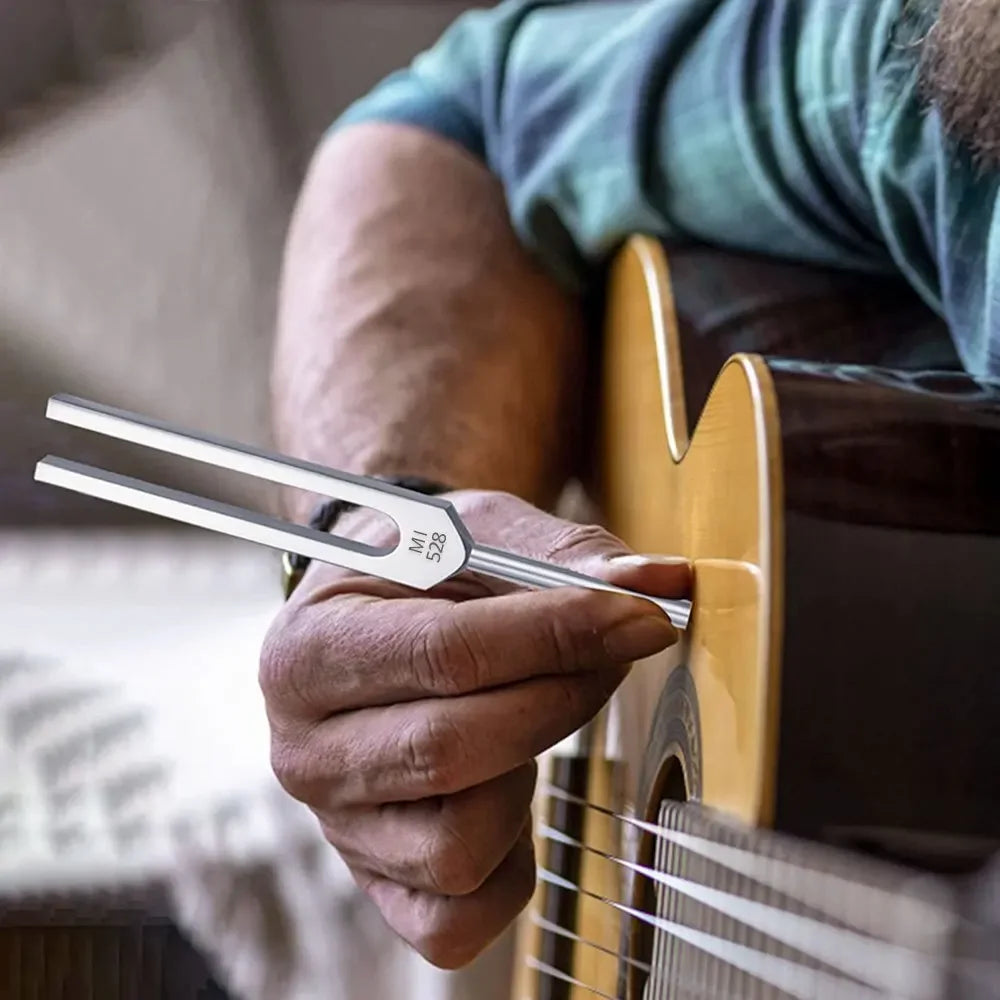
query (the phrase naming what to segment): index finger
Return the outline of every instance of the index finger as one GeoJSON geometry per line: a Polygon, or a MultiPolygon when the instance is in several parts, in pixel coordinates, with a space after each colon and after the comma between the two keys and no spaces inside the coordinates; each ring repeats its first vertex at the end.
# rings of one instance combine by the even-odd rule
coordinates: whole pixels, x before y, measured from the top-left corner
{"type": "Polygon", "coordinates": [[[651,655],[676,641],[676,630],[656,607],[643,599],[572,588],[516,593],[461,602],[414,598],[386,600],[351,594],[296,609],[267,641],[261,663],[261,682],[270,700],[297,717],[319,719],[336,712],[444,696],[457,696],[538,677],[604,669],[651,655]]]}

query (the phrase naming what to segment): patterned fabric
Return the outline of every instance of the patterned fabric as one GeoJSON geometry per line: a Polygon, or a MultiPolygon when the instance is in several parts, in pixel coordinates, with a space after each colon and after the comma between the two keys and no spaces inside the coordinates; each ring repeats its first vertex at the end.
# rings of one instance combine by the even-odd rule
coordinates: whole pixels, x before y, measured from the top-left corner
{"type": "Polygon", "coordinates": [[[919,88],[920,42],[936,15],[937,0],[593,0],[589,3],[510,0],[492,9],[468,13],[437,44],[348,110],[335,127],[366,120],[405,122],[435,131],[480,157],[503,182],[515,227],[523,240],[557,276],[580,288],[629,233],[644,231],[675,243],[692,241],[873,274],[901,274],[931,308],[947,321],[963,365],[975,374],[1000,374],[1000,225],[997,172],[978,171],[969,153],[945,135],[938,114],[926,106],[919,88]]]}

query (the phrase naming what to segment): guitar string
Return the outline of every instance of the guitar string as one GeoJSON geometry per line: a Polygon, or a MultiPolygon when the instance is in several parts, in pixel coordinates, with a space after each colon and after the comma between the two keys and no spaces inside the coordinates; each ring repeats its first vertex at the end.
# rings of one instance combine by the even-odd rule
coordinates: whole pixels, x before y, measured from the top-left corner
{"type": "Polygon", "coordinates": [[[891,994],[921,996],[920,992],[912,992],[937,971],[932,957],[915,949],[868,937],[855,931],[826,926],[812,918],[786,912],[755,900],[747,899],[617,857],[541,823],[537,832],[545,839],[594,854],[617,866],[646,877],[733,920],[770,937],[828,966],[891,994]]]}
{"type": "MultiPolygon", "coordinates": [[[[547,920],[535,912],[530,912],[529,917],[534,924],[543,930],[571,939],[578,943],[598,950],[621,962],[638,969],[649,977],[654,971],[650,965],[583,937],[574,931],[547,920]]],[[[671,990],[682,989],[682,995],[692,1000],[706,998],[710,1000],[721,1000],[725,997],[735,1000],[745,999],[729,990],[721,992],[717,989],[708,989],[702,985],[695,985],[689,976],[682,978],[675,973],[671,978],[671,990]]],[[[601,997],[608,997],[605,993],[592,985],[571,977],[566,973],[544,962],[536,955],[528,955],[525,962],[542,974],[554,975],[558,978],[575,984],[601,997]]],[[[617,996],[608,1000],[625,1000],[617,996]]]]}
{"type": "MultiPolygon", "coordinates": [[[[576,978],[539,959],[533,955],[529,955],[524,959],[527,966],[541,973],[579,987],[606,1000],[626,1000],[618,994],[611,996],[592,984],[576,978]]],[[[674,995],[690,998],[709,998],[709,1000],[746,1000],[745,995],[726,990],[721,992],[717,989],[710,989],[702,985],[695,985],[688,979],[683,980],[677,977],[671,977],[670,986],[671,991],[681,990],[681,994],[674,995]]],[[[531,1000],[526,997],[522,1000],[531,1000]]]]}
{"type": "MultiPolygon", "coordinates": [[[[567,792],[555,786],[550,786],[550,790],[559,797],[602,813],[620,822],[629,823],[648,830],[660,839],[677,842],[709,856],[723,854],[725,861],[716,856],[715,860],[739,874],[760,875],[760,859],[751,852],[641,821],[629,816],[619,814],[567,792]]],[[[811,869],[792,863],[771,858],[765,860],[770,869],[778,868],[786,877],[804,874],[813,879],[819,876],[828,889],[847,887],[856,895],[859,890],[872,897],[871,902],[877,904],[886,901],[898,905],[898,897],[876,887],[860,885],[845,877],[826,873],[818,873],[811,869]]],[[[936,905],[925,899],[911,899],[906,900],[913,916],[914,903],[925,917],[933,917],[943,933],[949,926],[953,929],[959,918],[942,905],[936,905]]],[[[619,863],[624,867],[629,867],[629,863],[612,857],[580,841],[571,841],[572,845],[602,855],[611,863],[619,863]]],[[[995,975],[997,966],[996,959],[980,959],[979,963],[989,968],[977,970],[978,975],[995,975]]],[[[622,906],[579,887],[573,890],[593,897],[606,904],[618,908],[622,906]]],[[[924,954],[889,942],[887,947],[900,951],[918,955],[924,954]]],[[[963,966],[977,963],[973,958],[962,959],[963,966]]],[[[616,955],[619,959],[632,963],[637,961],[626,956],[616,955]]],[[[650,874],[656,879],[661,873],[647,870],[642,874],[650,874]]],[[[932,933],[934,939],[943,940],[942,933],[932,933]]],[[[938,995],[932,990],[924,990],[923,995],[938,995]]],[[[551,830],[560,838],[565,838],[561,831],[551,830]]],[[[645,915],[636,912],[636,919],[643,920],[645,915]]],[[[780,888],[779,883],[787,879],[779,879],[774,886],[780,888]]],[[[932,981],[936,977],[932,975],[927,978],[932,981]]],[[[563,887],[573,888],[571,884],[563,887]]],[[[933,972],[942,970],[928,969],[933,972]]]]}
{"type": "MultiPolygon", "coordinates": [[[[670,877],[641,865],[632,864],[566,835],[559,831],[542,823],[539,829],[540,836],[579,849],[585,850],[604,858],[610,863],[627,868],[677,890],[688,896],[698,897],[697,890],[705,888],[685,880],[674,880],[670,877]]],[[[872,972],[871,962],[864,962],[864,968],[859,971],[870,980],[873,978],[880,981],[876,983],[903,996],[921,995],[920,990],[914,995],[907,984],[895,981],[905,976],[905,966],[894,976],[884,976],[872,972]]],[[[618,957],[629,964],[636,964],[636,960],[626,956],[619,956],[614,952],[595,943],[586,941],[573,932],[552,923],[536,917],[535,921],[549,931],[562,934],[618,957]]],[[[721,893],[716,890],[707,890],[721,897],[739,904],[748,904],[762,911],[772,911],[783,917],[789,917],[793,920],[798,918],[794,915],[783,914],[755,901],[747,901],[728,893],[721,893]]],[[[714,906],[715,910],[723,915],[739,920],[764,933],[769,933],[766,924],[744,919],[742,915],[733,913],[731,908],[714,906]]],[[[770,935],[808,954],[814,941],[806,941],[804,948],[801,941],[788,941],[788,935],[772,934],[770,935]]],[[[881,959],[883,951],[878,944],[851,932],[842,932],[850,936],[848,944],[853,944],[858,940],[877,949],[881,959]]],[[[838,966],[838,955],[812,955],[834,968],[838,966]]],[[[803,917],[806,927],[818,927],[821,932],[835,931],[839,929],[825,927],[803,917]]],[[[919,959],[919,955],[911,950],[896,948],[897,953],[912,954],[919,959]]],[[[857,974],[857,961],[852,969],[843,970],[847,972],[857,974]]],[[[711,898],[703,901],[707,906],[714,907],[711,898]]],[[[644,970],[649,968],[645,963],[638,963],[644,970]]],[[[887,945],[890,949],[895,946],[887,945]]]]}
{"type": "MultiPolygon", "coordinates": [[[[672,994],[677,1000],[683,997],[693,1000],[745,1000],[744,996],[729,989],[710,988],[701,983],[695,983],[690,975],[681,977],[675,969],[669,982],[672,994]]],[[[540,928],[596,949],[632,967],[636,968],[650,976],[654,972],[650,965],[582,937],[575,932],[545,919],[532,911],[529,918],[540,928]]],[[[596,987],[557,969],[533,955],[528,955],[525,961],[542,974],[551,974],[564,981],[571,982],[601,997],[609,996],[596,987]]],[[[624,1000],[620,995],[613,1000],[624,1000]]]]}
{"type": "Polygon", "coordinates": [[[526,964],[531,968],[539,972],[585,990],[605,1000],[621,1000],[621,998],[606,993],[594,986],[576,978],[544,962],[530,954],[526,959],[526,964]]]}
{"type": "Polygon", "coordinates": [[[534,924],[543,930],[570,939],[575,942],[600,951],[612,957],[617,961],[623,962],[648,974],[651,972],[651,965],[626,955],[622,955],[617,951],[580,935],[576,932],[546,919],[535,913],[531,913],[530,918],[534,924]]]}
{"type": "MultiPolygon", "coordinates": [[[[570,937],[578,942],[596,948],[617,960],[638,968],[649,976],[654,972],[651,966],[581,937],[573,932],[531,914],[532,920],[539,926],[551,932],[570,937]]],[[[708,997],[712,1000],[719,1000],[723,997],[745,1000],[745,998],[730,991],[720,992],[716,989],[709,990],[704,985],[694,985],[690,978],[684,978],[674,975],[671,979],[671,987],[682,989],[686,997],[708,997]]],[[[535,970],[570,982],[603,997],[608,996],[596,987],[581,980],[573,979],[568,973],[557,969],[534,955],[528,955],[525,961],[535,970]]],[[[608,1000],[624,1000],[617,996],[608,1000]]]]}
{"type": "MultiPolygon", "coordinates": [[[[775,858],[763,858],[745,849],[722,844],[706,838],[667,828],[620,813],[575,795],[549,783],[543,783],[544,790],[549,795],[594,811],[647,833],[659,840],[666,840],[772,889],[844,923],[854,923],[853,916],[837,908],[835,903],[846,898],[853,903],[852,908],[859,914],[892,912],[899,904],[899,896],[875,886],[863,885],[835,873],[823,872],[792,862],[775,858]],[[814,889],[812,893],[802,894],[806,888],[814,889]]],[[[960,918],[941,891],[942,902],[912,896],[907,899],[907,905],[913,916],[942,938],[951,932],[960,918]]],[[[926,886],[925,880],[916,877],[914,881],[926,886]]]]}
{"type": "Polygon", "coordinates": [[[543,868],[538,869],[539,880],[554,886],[585,895],[719,959],[757,979],[800,1000],[879,1000],[884,995],[858,983],[823,971],[806,967],[787,959],[668,920],[605,897],[543,868]]]}

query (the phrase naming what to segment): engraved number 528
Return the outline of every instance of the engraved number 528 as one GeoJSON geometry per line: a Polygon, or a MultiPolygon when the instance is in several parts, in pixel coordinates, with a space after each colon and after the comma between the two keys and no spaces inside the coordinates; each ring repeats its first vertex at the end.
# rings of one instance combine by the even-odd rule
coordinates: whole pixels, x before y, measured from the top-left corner
{"type": "Polygon", "coordinates": [[[442,533],[432,533],[431,540],[428,546],[428,550],[425,557],[429,561],[439,562],[441,558],[446,540],[446,534],[442,533]]]}

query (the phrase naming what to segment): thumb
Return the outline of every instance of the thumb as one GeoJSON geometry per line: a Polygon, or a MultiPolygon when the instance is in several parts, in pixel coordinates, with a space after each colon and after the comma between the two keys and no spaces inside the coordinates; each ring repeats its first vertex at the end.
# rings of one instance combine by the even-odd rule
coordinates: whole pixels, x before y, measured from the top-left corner
{"type": "Polygon", "coordinates": [[[683,557],[629,552],[625,554],[595,559],[579,570],[619,586],[654,596],[676,598],[689,596],[691,590],[692,574],[690,561],[683,557]]]}
{"type": "Polygon", "coordinates": [[[688,560],[670,555],[638,554],[613,534],[599,526],[575,523],[549,514],[510,494],[488,491],[459,491],[449,496],[477,544],[493,546],[534,559],[558,565],[654,596],[683,597],[690,591],[691,573],[688,560]]]}

